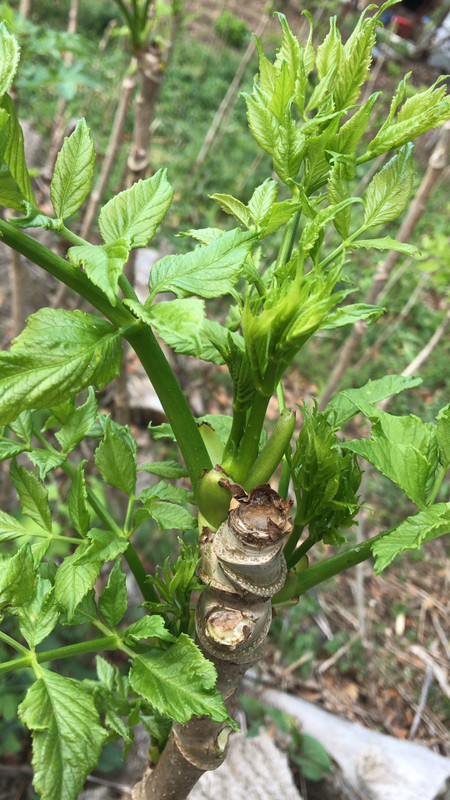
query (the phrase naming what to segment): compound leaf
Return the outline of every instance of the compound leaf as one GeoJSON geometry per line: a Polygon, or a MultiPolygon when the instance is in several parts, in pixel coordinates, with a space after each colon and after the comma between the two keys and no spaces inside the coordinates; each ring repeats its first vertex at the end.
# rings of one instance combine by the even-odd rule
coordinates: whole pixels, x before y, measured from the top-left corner
{"type": "Polygon", "coordinates": [[[50,194],[54,210],[57,217],[64,220],[74,214],[81,206],[89,193],[94,173],[95,155],[93,140],[85,119],[80,119],[77,124],[75,129],[71,136],[65,138],[61,149],[57,157],[50,189],[50,194]]]}
{"type": "Polygon", "coordinates": [[[394,559],[398,554],[409,549],[419,549],[422,544],[440,536],[447,534],[450,530],[450,503],[438,503],[424,509],[414,516],[409,517],[377,540],[372,547],[372,553],[376,557],[375,570],[376,574],[380,574],[394,559]]]}

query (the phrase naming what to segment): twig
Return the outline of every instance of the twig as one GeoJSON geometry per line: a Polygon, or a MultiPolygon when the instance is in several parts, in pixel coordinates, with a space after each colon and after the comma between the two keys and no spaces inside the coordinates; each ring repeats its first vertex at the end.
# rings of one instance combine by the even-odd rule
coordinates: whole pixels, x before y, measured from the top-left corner
{"type": "Polygon", "coordinates": [[[358,631],[342,646],[328,659],[320,664],[318,668],[319,675],[321,675],[338,661],[342,655],[344,655],[352,646],[359,637],[360,639],[360,632],[358,631]]]}
{"type": "Polygon", "coordinates": [[[412,645],[409,650],[430,667],[433,671],[434,675],[440,686],[443,693],[450,699],[450,685],[447,680],[446,676],[441,668],[425,649],[417,645],[412,645]]]}
{"type": "Polygon", "coordinates": [[[431,618],[436,631],[445,651],[447,657],[450,662],[450,646],[446,635],[440,623],[436,612],[433,609],[431,612],[431,618]]]}
{"type": "Polygon", "coordinates": [[[407,738],[411,740],[414,738],[421,720],[425,707],[433,675],[433,670],[431,666],[428,666],[426,671],[425,678],[418,706],[407,738]]]}

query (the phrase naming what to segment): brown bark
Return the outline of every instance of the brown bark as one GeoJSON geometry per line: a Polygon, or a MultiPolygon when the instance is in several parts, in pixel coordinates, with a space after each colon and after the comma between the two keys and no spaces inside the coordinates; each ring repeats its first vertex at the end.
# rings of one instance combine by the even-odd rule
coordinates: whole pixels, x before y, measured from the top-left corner
{"type": "MultiPolygon", "coordinates": [[[[431,155],[427,169],[416,196],[402,224],[397,238],[404,243],[409,241],[416,225],[424,210],[432,190],[441,176],[446,165],[450,139],[450,124],[448,121],[442,128],[438,143],[431,155]]],[[[323,410],[336,390],[344,373],[351,362],[355,351],[366,329],[366,325],[360,321],[355,326],[340,351],[334,368],[319,400],[319,410],[323,410]]],[[[401,254],[392,250],[386,259],[376,272],[364,302],[368,304],[374,304],[397,263],[401,254]]]]}
{"type": "MultiPolygon", "coordinates": [[[[233,710],[235,692],[245,671],[260,659],[272,617],[271,598],[284,584],[286,573],[283,545],[292,528],[290,513],[291,502],[283,500],[268,484],[258,487],[247,494],[237,485],[227,485],[234,497],[227,521],[215,533],[204,527],[200,538],[201,560],[199,575],[207,587],[201,594],[196,610],[196,631],[198,643],[205,656],[214,663],[218,676],[217,687],[221,690],[229,712],[233,710]]],[[[185,725],[174,724],[167,746],[154,770],[149,770],[133,790],[133,800],[185,800],[203,772],[217,768],[225,759],[230,728],[227,722],[215,722],[207,718],[194,718],[185,725]]]]}
{"type": "Polygon", "coordinates": [[[140,84],[140,89],[135,102],[135,116],[133,142],[127,163],[130,174],[131,184],[145,178],[149,165],[150,141],[150,127],[153,117],[156,102],[162,82],[164,73],[164,66],[161,52],[156,45],[150,45],[149,49],[139,55],[137,61],[140,84]]]}
{"type": "Polygon", "coordinates": [[[33,0],[21,0],[20,3],[19,9],[19,13],[23,15],[26,19],[30,16],[32,9],[33,4],[33,0]]]}

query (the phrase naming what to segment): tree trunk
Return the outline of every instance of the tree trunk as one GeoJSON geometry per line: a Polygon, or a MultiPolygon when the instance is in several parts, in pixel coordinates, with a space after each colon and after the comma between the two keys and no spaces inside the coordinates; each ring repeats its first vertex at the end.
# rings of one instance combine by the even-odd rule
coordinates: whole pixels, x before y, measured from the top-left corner
{"type": "Polygon", "coordinates": [[[25,17],[25,18],[29,18],[29,17],[31,13],[33,4],[33,0],[20,0],[19,13],[25,17]]]}
{"type": "MultiPolygon", "coordinates": [[[[200,539],[201,562],[199,574],[206,587],[201,593],[196,610],[196,627],[197,641],[205,656],[214,663],[218,676],[217,686],[223,694],[228,710],[232,714],[235,702],[235,693],[246,670],[261,658],[272,617],[271,598],[284,584],[286,573],[283,545],[292,529],[290,514],[291,502],[284,500],[266,484],[252,490],[248,495],[238,485],[227,485],[234,497],[227,519],[215,533],[204,527],[200,539]]],[[[134,787],[133,800],[185,800],[203,772],[217,768],[225,759],[228,739],[231,729],[227,722],[218,723],[206,718],[194,718],[185,725],[175,724],[165,749],[155,768],[146,772],[142,781],[134,787]]]]}
{"type": "MultiPolygon", "coordinates": [[[[450,123],[446,122],[443,127],[437,144],[429,160],[429,164],[416,196],[402,224],[397,238],[404,243],[409,241],[416,225],[422,214],[432,190],[441,176],[447,162],[447,157],[450,139],[450,123]]],[[[320,411],[324,409],[335,392],[345,371],[350,364],[356,348],[366,329],[365,323],[359,322],[355,326],[338,354],[337,361],[318,403],[320,411]]],[[[392,250],[381,266],[377,269],[367,295],[364,302],[371,305],[375,303],[379,294],[392,272],[400,257],[400,253],[392,250]]]]}

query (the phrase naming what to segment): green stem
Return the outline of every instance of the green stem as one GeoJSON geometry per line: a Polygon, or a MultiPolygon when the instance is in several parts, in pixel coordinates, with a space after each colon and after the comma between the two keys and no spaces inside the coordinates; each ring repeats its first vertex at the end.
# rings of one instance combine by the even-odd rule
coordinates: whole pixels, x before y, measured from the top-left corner
{"type": "MultiPolygon", "coordinates": [[[[354,547],[305,569],[298,574],[296,583],[292,586],[291,591],[290,598],[283,596],[283,601],[297,597],[313,587],[336,575],[345,570],[354,566],[371,557],[373,544],[391,531],[385,531],[377,535],[354,547]]],[[[276,605],[276,594],[272,602],[276,605]]]]}
{"type": "Polygon", "coordinates": [[[257,392],[249,415],[246,428],[241,440],[237,457],[231,467],[230,472],[235,481],[241,482],[245,480],[250,470],[258,455],[259,444],[268,404],[271,396],[257,392]]]}
{"type": "Polygon", "coordinates": [[[247,410],[241,409],[234,409],[230,434],[226,446],[225,445],[222,461],[222,465],[226,471],[226,464],[232,464],[237,455],[240,442],[244,432],[247,415],[247,410]]]}
{"type": "Polygon", "coordinates": [[[124,553],[124,556],[133,574],[143,596],[146,601],[159,602],[159,599],[153,586],[148,579],[148,575],[136,551],[131,543],[130,543],[124,553]]]}
{"type": "MultiPolygon", "coordinates": [[[[282,461],[282,465],[280,478],[278,488],[278,494],[285,499],[287,498],[288,494],[291,475],[290,471],[290,467],[285,454],[284,454],[282,461]]],[[[280,413],[287,407],[286,406],[282,383],[280,380],[277,385],[277,397],[280,413]]]]}
{"type": "Polygon", "coordinates": [[[70,242],[75,245],[79,245],[83,246],[90,243],[88,241],[80,237],[76,234],[69,230],[66,226],[62,225],[57,231],[61,236],[70,242]]]}
{"type": "Polygon", "coordinates": [[[432,505],[435,501],[438,493],[440,489],[446,474],[450,466],[450,464],[445,465],[441,465],[438,470],[435,479],[434,484],[430,492],[426,501],[426,506],[432,505]]]}
{"type": "MultiPolygon", "coordinates": [[[[290,569],[301,560],[306,553],[316,544],[317,540],[315,536],[310,533],[305,540],[301,544],[301,545],[290,554],[285,552],[285,556],[287,561],[288,567],[290,569]]],[[[303,529],[303,526],[299,527],[300,533],[303,529]]],[[[290,539],[288,543],[289,545],[290,539]]]]}
{"type": "Polygon", "coordinates": [[[250,470],[245,480],[244,486],[248,490],[267,482],[272,476],[279,464],[289,444],[294,430],[295,422],[295,413],[289,409],[285,408],[281,413],[279,418],[267,443],[257,457],[250,470]]]}
{"type": "Polygon", "coordinates": [[[40,663],[67,658],[87,653],[118,649],[118,639],[116,635],[112,635],[95,639],[41,652],[34,652],[28,651],[26,656],[19,658],[0,664],[0,674],[10,671],[31,667],[33,659],[40,663]]]}
{"type": "Polygon", "coordinates": [[[294,551],[300,537],[304,529],[304,525],[296,523],[290,536],[285,546],[284,550],[284,554],[289,567],[291,566],[290,559],[294,551]]]}
{"type": "Polygon", "coordinates": [[[124,273],[119,276],[118,282],[121,289],[125,297],[125,298],[134,300],[138,302],[140,301],[133,287],[124,273]]]}
{"type": "Polygon", "coordinates": [[[11,647],[24,655],[26,654],[28,656],[30,650],[21,644],[4,632],[0,631],[0,639],[11,647]]]}
{"type": "Polygon", "coordinates": [[[87,300],[110,321],[120,329],[128,326],[125,337],[137,354],[159,398],[173,430],[189,473],[194,489],[203,470],[210,469],[212,465],[192,414],[182,391],[154,335],[149,327],[135,327],[136,319],[120,300],[112,307],[103,292],[92,284],[86,274],[31,238],[0,219],[0,236],[6,244],[22,254],[64,283],[87,300]]]}
{"type": "Polygon", "coordinates": [[[276,270],[283,266],[290,259],[292,252],[295,238],[301,214],[301,210],[299,210],[290,220],[285,229],[283,240],[278,255],[276,265],[276,270]]]}

